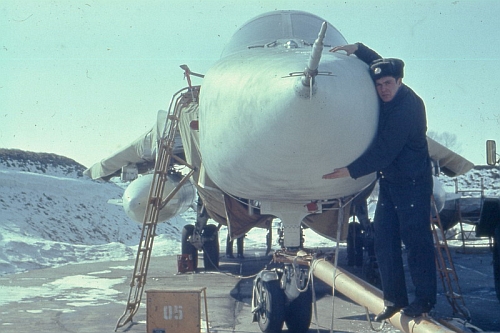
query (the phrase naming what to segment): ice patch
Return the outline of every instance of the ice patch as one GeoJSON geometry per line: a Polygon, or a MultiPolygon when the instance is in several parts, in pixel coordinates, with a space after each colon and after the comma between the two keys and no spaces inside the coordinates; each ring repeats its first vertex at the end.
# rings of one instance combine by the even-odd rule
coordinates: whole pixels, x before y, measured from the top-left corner
{"type": "Polygon", "coordinates": [[[112,288],[114,286],[125,282],[126,277],[114,278],[103,278],[85,275],[71,275],[42,285],[38,287],[0,286],[0,293],[2,296],[0,299],[0,306],[13,302],[24,303],[26,299],[31,299],[30,303],[35,303],[39,306],[39,302],[46,298],[54,299],[65,302],[69,306],[95,306],[117,301],[114,296],[122,293],[112,288]],[[33,301],[33,295],[36,295],[36,302],[33,301]]]}

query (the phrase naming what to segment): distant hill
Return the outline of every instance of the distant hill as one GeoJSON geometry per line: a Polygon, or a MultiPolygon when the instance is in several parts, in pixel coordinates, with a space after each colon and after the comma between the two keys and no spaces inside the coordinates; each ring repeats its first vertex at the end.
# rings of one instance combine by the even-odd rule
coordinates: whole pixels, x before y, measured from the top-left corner
{"type": "Polygon", "coordinates": [[[0,164],[2,164],[6,167],[21,171],[28,172],[48,174],[54,173],[61,174],[65,174],[69,176],[83,177],[83,172],[86,168],[86,167],[73,160],[63,156],[49,153],[38,153],[14,149],[8,149],[0,148],[0,164]]]}

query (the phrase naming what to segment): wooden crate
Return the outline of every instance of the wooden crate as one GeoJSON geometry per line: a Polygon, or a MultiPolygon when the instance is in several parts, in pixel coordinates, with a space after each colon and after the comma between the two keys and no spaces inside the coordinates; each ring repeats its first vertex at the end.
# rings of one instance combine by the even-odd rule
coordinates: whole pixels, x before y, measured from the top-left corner
{"type": "MultiPolygon", "coordinates": [[[[146,291],[147,299],[147,333],[200,333],[201,329],[201,293],[204,292],[205,302],[205,314],[207,314],[205,288],[193,290],[150,290],[146,291]]],[[[207,318],[207,333],[208,331],[208,316],[207,318]]]]}

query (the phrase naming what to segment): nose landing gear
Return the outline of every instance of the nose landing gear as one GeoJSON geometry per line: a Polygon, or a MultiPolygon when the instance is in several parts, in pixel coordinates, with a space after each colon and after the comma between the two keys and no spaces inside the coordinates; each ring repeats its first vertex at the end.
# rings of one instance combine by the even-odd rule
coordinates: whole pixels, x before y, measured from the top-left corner
{"type": "Polygon", "coordinates": [[[288,253],[278,251],[273,258],[276,267],[262,271],[255,277],[253,288],[252,307],[253,321],[258,323],[262,332],[267,333],[280,333],[285,323],[290,333],[304,333],[308,331],[311,322],[312,314],[312,288],[309,284],[309,268],[306,262],[299,262],[288,253]]]}

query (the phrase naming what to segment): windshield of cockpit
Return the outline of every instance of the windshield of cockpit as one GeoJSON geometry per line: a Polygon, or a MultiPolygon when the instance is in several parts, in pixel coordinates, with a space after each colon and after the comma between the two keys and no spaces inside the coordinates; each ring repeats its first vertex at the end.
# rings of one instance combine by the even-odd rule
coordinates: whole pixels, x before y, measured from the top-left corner
{"type": "MultiPolygon", "coordinates": [[[[252,48],[270,47],[275,46],[287,41],[293,41],[293,46],[297,41],[300,46],[311,46],[317,38],[322,24],[325,21],[314,15],[305,12],[291,11],[281,11],[264,14],[250,21],[241,27],[233,36],[225,48],[222,54],[223,57],[233,53],[252,48]]],[[[346,44],[346,41],[339,31],[329,23],[326,32],[326,36],[323,42],[326,48],[346,44]]]]}

